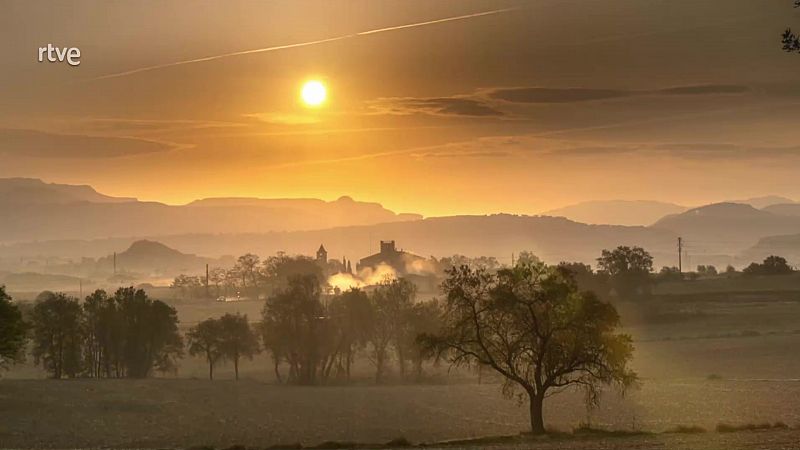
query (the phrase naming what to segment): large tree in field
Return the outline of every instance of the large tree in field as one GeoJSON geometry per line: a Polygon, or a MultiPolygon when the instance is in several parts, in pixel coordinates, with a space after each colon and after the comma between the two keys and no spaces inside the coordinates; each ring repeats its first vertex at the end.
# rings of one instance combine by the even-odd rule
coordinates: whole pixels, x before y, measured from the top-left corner
{"type": "Polygon", "coordinates": [[[23,320],[22,315],[18,307],[12,303],[11,297],[6,294],[4,286],[0,286],[0,369],[3,369],[24,359],[24,350],[27,338],[27,326],[23,320]]]}
{"type": "Polygon", "coordinates": [[[636,375],[628,366],[633,350],[631,337],[618,333],[619,317],[612,304],[599,301],[593,294],[579,292],[574,281],[562,270],[539,263],[522,263],[512,268],[500,270],[497,274],[464,266],[450,271],[443,287],[447,297],[442,316],[442,327],[440,333],[420,336],[420,341],[439,352],[453,364],[489,367],[502,375],[505,382],[502,390],[508,397],[519,391],[529,399],[531,431],[537,434],[544,433],[543,403],[546,397],[571,387],[584,389],[590,401],[597,402],[602,385],[630,386],[636,379],[636,375]]]}
{"type": "Polygon", "coordinates": [[[649,294],[652,284],[651,273],[653,269],[653,257],[641,247],[620,246],[611,251],[603,250],[601,256],[597,259],[599,272],[608,277],[611,285],[620,299],[629,300],[649,294]]]}
{"type": "Polygon", "coordinates": [[[250,325],[246,315],[234,314],[227,313],[218,320],[220,336],[219,343],[219,350],[224,358],[233,362],[235,373],[235,379],[239,381],[239,365],[242,358],[252,359],[254,355],[260,351],[258,337],[250,325]]]}
{"type": "Polygon", "coordinates": [[[218,360],[222,357],[221,342],[221,328],[218,319],[209,318],[199,323],[190,329],[187,334],[188,344],[188,350],[191,356],[203,356],[209,365],[209,379],[213,381],[214,366],[218,360]]]}
{"type": "Polygon", "coordinates": [[[74,377],[80,374],[82,369],[82,311],[78,300],[61,293],[43,292],[38,298],[32,312],[33,344],[33,354],[36,364],[40,364],[53,378],[74,377]]]}

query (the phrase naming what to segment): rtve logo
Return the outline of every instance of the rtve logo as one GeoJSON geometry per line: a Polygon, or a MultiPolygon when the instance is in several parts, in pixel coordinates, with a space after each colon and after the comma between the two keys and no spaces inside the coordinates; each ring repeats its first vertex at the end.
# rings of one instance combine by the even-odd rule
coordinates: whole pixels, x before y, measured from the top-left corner
{"type": "Polygon", "coordinates": [[[47,44],[47,47],[38,47],[38,62],[44,62],[46,53],[46,60],[51,63],[62,62],[66,61],[71,66],[76,66],[80,65],[81,51],[75,47],[66,48],[68,47],[60,48],[56,47],[51,44],[47,44]]]}

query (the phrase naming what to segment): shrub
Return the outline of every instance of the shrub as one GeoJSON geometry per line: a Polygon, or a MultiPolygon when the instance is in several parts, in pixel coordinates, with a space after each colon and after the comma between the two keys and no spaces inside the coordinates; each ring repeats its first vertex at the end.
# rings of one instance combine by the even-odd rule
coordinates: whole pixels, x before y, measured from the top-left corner
{"type": "Polygon", "coordinates": [[[705,428],[698,426],[689,426],[679,425],[669,429],[665,432],[668,433],[692,434],[703,433],[707,431],[705,428]]]}

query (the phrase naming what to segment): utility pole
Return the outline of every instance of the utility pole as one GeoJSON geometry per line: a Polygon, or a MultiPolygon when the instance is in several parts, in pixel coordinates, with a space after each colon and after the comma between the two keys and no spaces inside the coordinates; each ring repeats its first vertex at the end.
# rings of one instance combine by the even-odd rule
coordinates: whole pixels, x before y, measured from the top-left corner
{"type": "Polygon", "coordinates": [[[116,275],[117,271],[117,265],[116,263],[117,255],[115,251],[113,254],[113,274],[116,275]]]}
{"type": "Polygon", "coordinates": [[[682,241],[682,237],[678,237],[677,243],[678,253],[678,263],[679,273],[682,273],[682,246],[683,242],[682,241]]]}
{"type": "Polygon", "coordinates": [[[206,269],[205,284],[206,298],[209,298],[209,266],[207,263],[205,267],[206,269]]]}
{"type": "Polygon", "coordinates": [[[514,267],[515,265],[515,256],[513,252],[512,251],[511,260],[511,266],[514,267]]]}
{"type": "Polygon", "coordinates": [[[79,278],[79,299],[83,299],[82,288],[82,280],[83,279],[79,278]]]}

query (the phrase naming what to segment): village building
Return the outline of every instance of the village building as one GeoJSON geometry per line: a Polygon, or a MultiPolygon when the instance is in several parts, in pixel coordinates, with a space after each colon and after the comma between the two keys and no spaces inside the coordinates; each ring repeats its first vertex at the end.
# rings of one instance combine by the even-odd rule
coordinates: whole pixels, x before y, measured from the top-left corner
{"type": "Polygon", "coordinates": [[[394,239],[391,241],[380,241],[380,252],[370,256],[361,259],[356,268],[358,272],[367,269],[375,269],[381,265],[386,265],[392,268],[398,276],[404,276],[408,274],[412,271],[415,263],[422,264],[425,262],[425,258],[397,249],[394,239]]]}

